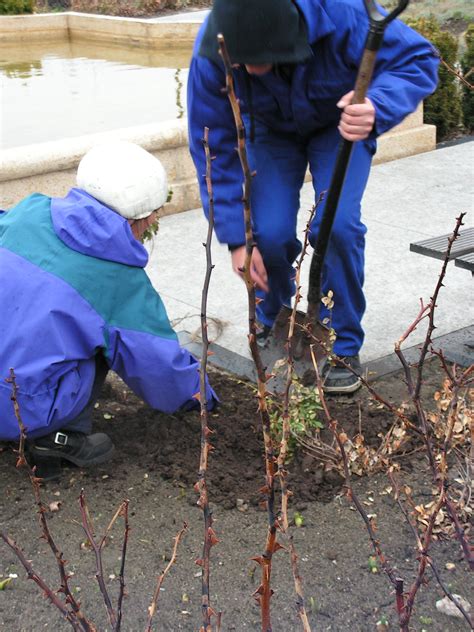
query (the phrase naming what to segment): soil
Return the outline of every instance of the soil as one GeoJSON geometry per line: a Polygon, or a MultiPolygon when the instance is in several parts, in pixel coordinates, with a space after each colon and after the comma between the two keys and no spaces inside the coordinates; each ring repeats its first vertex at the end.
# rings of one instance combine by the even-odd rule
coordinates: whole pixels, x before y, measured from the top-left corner
{"type": "MultiPolygon", "coordinates": [[[[178,559],[163,583],[154,630],[193,631],[200,629],[200,569],[194,561],[201,556],[203,523],[193,486],[197,478],[200,438],[199,414],[167,415],[149,409],[116,377],[110,374],[95,413],[95,431],[108,432],[117,447],[114,458],[103,466],[87,469],[65,469],[61,481],[44,485],[43,502],[61,502],[59,511],[48,513],[53,534],[68,561],[68,570],[73,573],[71,585],[82,601],[84,610],[102,632],[111,630],[95,579],[94,557],[80,524],[78,494],[83,487],[97,533],[101,533],[123,498],[129,498],[131,527],[125,576],[127,587],[122,630],[126,632],[145,630],[146,616],[156,578],[169,560],[174,538],[185,520],[189,530],[179,548],[178,559]]],[[[303,516],[303,526],[292,529],[313,630],[375,632],[377,621],[386,615],[390,630],[398,630],[392,587],[380,569],[376,574],[369,570],[370,544],[362,520],[343,493],[341,477],[325,471],[313,458],[297,452],[289,466],[289,484],[294,493],[289,516],[297,511],[303,516]]],[[[212,549],[211,602],[215,609],[223,611],[222,631],[260,630],[259,609],[252,596],[259,583],[259,570],[250,559],[264,550],[267,514],[259,505],[259,489],[264,483],[263,451],[254,391],[250,385],[222,372],[212,372],[211,379],[222,403],[212,417],[214,449],[210,458],[208,484],[219,544],[212,549]]],[[[12,444],[0,444],[0,527],[17,540],[40,575],[55,587],[59,587],[54,558],[40,535],[32,491],[25,472],[16,468],[12,444]]],[[[0,581],[11,574],[16,575],[0,596],[0,629],[9,632],[71,629],[26,576],[13,553],[0,542],[0,581]]],[[[409,586],[415,575],[415,542],[392,498],[386,491],[389,482],[383,473],[355,481],[356,489],[371,513],[376,513],[380,536],[386,555],[409,586]]],[[[377,433],[391,425],[392,417],[374,403],[364,391],[351,398],[331,399],[331,410],[349,435],[357,432],[360,423],[367,441],[375,442],[377,433]]],[[[280,551],[274,555],[272,612],[273,632],[291,632],[302,628],[295,614],[293,585],[287,552],[280,551]]],[[[411,627],[418,632],[455,632],[468,629],[464,621],[436,613],[435,601],[443,596],[433,577],[427,574],[428,584],[421,588],[411,627]]],[[[431,551],[444,580],[452,591],[472,599],[474,587],[456,541],[437,541],[431,551]],[[445,568],[447,561],[456,565],[450,571],[445,568]]],[[[416,500],[427,502],[431,487],[424,456],[417,452],[403,461],[403,479],[413,487],[416,500]]],[[[117,596],[123,527],[117,524],[104,551],[105,580],[113,598],[117,596]]],[[[401,374],[394,374],[376,381],[377,391],[398,404],[407,397],[401,374]]],[[[436,363],[428,365],[424,393],[427,403],[442,380],[436,363]]]]}

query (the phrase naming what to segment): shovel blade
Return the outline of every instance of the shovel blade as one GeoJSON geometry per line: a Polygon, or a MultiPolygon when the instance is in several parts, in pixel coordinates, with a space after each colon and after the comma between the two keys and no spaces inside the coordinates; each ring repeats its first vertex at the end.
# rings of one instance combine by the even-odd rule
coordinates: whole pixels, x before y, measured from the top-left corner
{"type": "MultiPolygon", "coordinates": [[[[311,346],[313,343],[313,352],[319,368],[327,355],[327,351],[330,347],[329,329],[319,322],[309,323],[306,313],[297,309],[292,339],[292,356],[294,370],[297,376],[306,385],[314,384],[316,380],[316,374],[311,353],[311,346]],[[311,323],[312,337],[304,329],[311,323]]],[[[286,372],[278,369],[288,358],[288,340],[290,320],[293,311],[287,307],[283,307],[277,317],[264,347],[261,351],[261,356],[268,373],[276,374],[274,378],[267,383],[269,389],[276,393],[284,390],[286,379],[286,372]]]]}

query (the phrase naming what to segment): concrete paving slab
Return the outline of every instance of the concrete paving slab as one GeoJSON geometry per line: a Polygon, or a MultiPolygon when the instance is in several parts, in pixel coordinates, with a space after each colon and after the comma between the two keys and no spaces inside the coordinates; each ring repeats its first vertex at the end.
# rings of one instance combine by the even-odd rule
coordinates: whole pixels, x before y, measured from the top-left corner
{"type": "MultiPolygon", "coordinates": [[[[363,218],[368,227],[366,259],[366,285],[367,309],[363,324],[366,332],[366,341],[360,355],[364,363],[392,354],[395,342],[417,315],[420,297],[428,301],[433,291],[441,268],[440,262],[409,251],[410,241],[452,231],[458,212],[467,211],[466,224],[473,225],[474,209],[472,190],[474,157],[474,142],[469,142],[373,167],[363,204],[363,218]]],[[[202,245],[207,233],[207,223],[201,210],[196,210],[163,218],[152,251],[147,270],[154,285],[161,294],[177,330],[199,333],[201,292],[205,271],[205,251],[202,245]]],[[[244,284],[232,273],[227,249],[214,240],[213,249],[214,268],[209,295],[208,314],[213,320],[214,340],[220,347],[249,358],[247,343],[247,296],[244,284]]],[[[469,326],[474,322],[473,297],[474,282],[470,273],[449,263],[445,285],[440,296],[436,318],[436,335],[440,336],[469,326]]],[[[301,236],[313,199],[312,185],[308,183],[303,186],[298,227],[301,236]]],[[[424,339],[424,327],[420,326],[409,339],[408,347],[424,339]]],[[[304,294],[310,261],[307,256],[302,273],[304,294]]]]}
{"type": "MultiPolygon", "coordinates": [[[[473,209],[474,191],[474,143],[470,142],[387,163],[374,167],[364,199],[363,216],[370,222],[377,222],[400,228],[416,231],[421,236],[434,236],[448,232],[454,224],[454,218],[461,212],[467,212],[473,209]]],[[[473,217],[471,212],[470,221],[472,226],[473,217]]]]}

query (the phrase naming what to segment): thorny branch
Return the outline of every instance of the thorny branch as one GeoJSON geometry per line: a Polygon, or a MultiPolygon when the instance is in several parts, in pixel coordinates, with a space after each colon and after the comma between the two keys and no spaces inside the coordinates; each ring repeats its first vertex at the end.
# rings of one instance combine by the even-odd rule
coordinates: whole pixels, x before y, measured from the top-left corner
{"type": "MultiPolygon", "coordinates": [[[[82,525],[90,545],[94,552],[96,560],[96,577],[100,590],[102,594],[111,626],[114,632],[120,632],[120,623],[117,614],[112,605],[105,581],[103,567],[102,552],[107,540],[109,533],[119,516],[123,516],[127,522],[128,516],[128,501],[124,501],[117,510],[106,529],[100,541],[96,541],[92,522],[85,499],[84,490],[81,490],[79,498],[82,520],[82,525]]],[[[123,592],[124,588],[123,579],[124,560],[122,558],[121,575],[121,587],[119,595],[119,600],[120,612],[123,596],[123,592]]],[[[124,544],[123,551],[126,548],[129,530],[127,525],[125,531],[124,544]]]]}
{"type": "Polygon", "coordinates": [[[399,589],[401,580],[397,576],[385,557],[381,548],[379,540],[376,536],[373,521],[368,516],[361,502],[352,487],[350,469],[344,444],[347,438],[343,430],[339,433],[338,426],[338,422],[331,415],[326,398],[324,393],[322,381],[314,351],[312,344],[310,349],[314,368],[316,373],[316,383],[321,403],[328,425],[333,433],[336,442],[339,448],[340,454],[343,464],[345,483],[349,499],[352,500],[364,521],[372,544],[384,570],[397,591],[399,589]]]}
{"type": "Polygon", "coordinates": [[[125,500],[121,505],[124,522],[124,534],[122,547],[120,571],[119,572],[119,586],[120,584],[119,594],[117,602],[117,631],[120,631],[122,620],[122,605],[125,594],[125,581],[124,579],[125,567],[128,539],[130,531],[128,515],[129,500],[125,500]]]}
{"type": "MultiPolygon", "coordinates": [[[[441,576],[435,563],[424,549],[423,543],[420,537],[416,524],[411,520],[408,512],[401,499],[401,491],[399,483],[393,471],[389,470],[388,475],[393,486],[394,492],[394,497],[406,522],[409,526],[414,536],[420,556],[424,556],[444,594],[454,603],[464,617],[468,624],[472,627],[473,623],[470,616],[466,611],[463,606],[448,589],[442,580],[441,576]]],[[[411,505],[415,505],[405,485],[403,491],[409,500],[411,505]]],[[[435,513],[438,515],[439,511],[435,513]]]]}
{"type": "Polygon", "coordinates": [[[468,78],[474,71],[474,67],[472,67],[467,73],[463,73],[463,72],[454,68],[443,59],[437,50],[435,50],[436,55],[440,59],[440,63],[452,74],[458,79],[468,88],[471,90],[474,90],[474,85],[469,82],[468,78]]]}
{"type": "MultiPolygon", "coordinates": [[[[404,516],[414,533],[418,551],[418,568],[416,577],[406,595],[403,590],[403,580],[395,576],[393,570],[387,562],[375,534],[374,525],[354,492],[350,479],[351,474],[345,447],[347,436],[337,428],[337,421],[332,419],[325,399],[321,380],[312,346],[311,351],[317,378],[317,385],[325,414],[336,439],[342,458],[348,494],[364,521],[372,544],[385,572],[395,588],[397,608],[401,632],[408,632],[417,592],[424,581],[427,565],[431,568],[444,593],[456,604],[464,617],[472,627],[472,621],[461,605],[451,594],[441,580],[440,575],[429,555],[435,524],[444,506],[453,523],[457,536],[460,541],[467,560],[471,563],[472,557],[466,537],[455,508],[449,497],[448,467],[447,456],[452,443],[453,433],[459,398],[459,389],[465,385],[474,368],[470,367],[459,376],[456,371],[446,370],[451,386],[452,394],[447,413],[447,422],[444,438],[437,452],[421,400],[421,389],[423,381],[423,369],[428,350],[432,350],[432,335],[435,328],[434,317],[438,296],[444,280],[452,246],[459,233],[464,213],[457,218],[455,230],[449,240],[447,251],[433,296],[426,307],[421,301],[419,313],[414,321],[396,344],[395,349],[404,369],[406,384],[417,414],[418,426],[425,445],[434,481],[438,488],[438,495],[423,531],[421,535],[410,519],[399,497],[399,487],[393,476],[393,469],[389,467],[389,475],[395,487],[395,497],[404,516]],[[416,380],[413,380],[412,371],[401,350],[401,345],[424,318],[428,318],[428,328],[421,350],[416,380]]],[[[442,365],[447,368],[442,353],[436,353],[442,358],[442,365]]]]}
{"type": "Polygon", "coordinates": [[[318,205],[322,198],[318,202],[312,209],[306,225],[302,250],[297,262],[295,277],[296,293],[294,305],[289,320],[289,327],[287,341],[287,367],[286,380],[283,398],[282,427],[282,435],[277,463],[278,469],[277,475],[280,481],[281,491],[281,519],[280,528],[288,540],[288,545],[296,595],[296,601],[297,611],[302,623],[305,632],[310,632],[311,629],[305,607],[301,578],[299,573],[297,561],[298,559],[293,539],[293,535],[289,533],[288,508],[289,492],[286,480],[287,476],[286,463],[288,451],[288,442],[291,434],[289,405],[290,399],[290,393],[294,377],[293,341],[295,328],[297,308],[301,298],[301,267],[309,245],[309,230],[318,205]]]}
{"type": "Polygon", "coordinates": [[[65,604],[60,600],[52,589],[34,572],[31,564],[24,556],[21,550],[12,539],[2,532],[0,535],[13,550],[28,573],[28,577],[34,580],[42,589],[50,601],[61,611],[73,628],[89,632],[95,632],[96,628],[83,614],[79,603],[71,592],[69,585],[70,576],[66,570],[66,562],[63,554],[57,546],[50,531],[47,516],[47,510],[41,498],[41,479],[35,476],[35,468],[31,468],[25,456],[26,428],[22,420],[18,399],[18,387],[14,370],[10,368],[10,377],[6,380],[13,385],[11,398],[20,432],[20,438],[18,450],[18,457],[16,467],[26,467],[31,482],[38,511],[39,520],[43,538],[48,544],[56,560],[61,584],[58,592],[63,593],[65,597],[65,604]]]}
{"type": "Polygon", "coordinates": [[[145,632],[152,632],[152,619],[157,609],[160,590],[165,577],[175,562],[177,557],[177,551],[180,543],[187,529],[187,525],[185,522],[182,528],[174,538],[175,542],[170,560],[165,568],[158,578],[156,586],[151,603],[148,609],[148,615],[147,626],[145,632]]]}
{"type": "Polygon", "coordinates": [[[248,295],[249,319],[249,346],[256,369],[257,377],[257,388],[258,408],[261,420],[265,452],[266,483],[262,490],[266,497],[266,501],[268,520],[268,528],[265,549],[262,555],[252,558],[260,565],[262,573],[262,581],[255,593],[261,612],[262,632],[271,632],[270,600],[273,592],[270,584],[273,553],[281,547],[277,542],[276,535],[275,496],[275,461],[274,448],[270,430],[270,418],[267,403],[267,391],[266,386],[267,378],[258,347],[256,336],[256,299],[255,290],[250,273],[252,253],[255,245],[252,231],[250,197],[251,181],[253,175],[250,171],[247,155],[245,136],[245,129],[241,115],[238,100],[235,93],[232,66],[223,36],[219,33],[218,38],[219,50],[224,63],[226,76],[226,85],[224,89],[229,99],[236,125],[238,145],[237,149],[244,176],[243,204],[246,245],[246,256],[243,273],[248,295]]]}
{"type": "MultiPolygon", "coordinates": [[[[443,457],[441,466],[436,463],[431,433],[421,401],[420,395],[423,382],[423,370],[426,357],[433,344],[432,337],[435,327],[434,319],[439,293],[444,284],[448,264],[450,259],[452,247],[459,234],[466,213],[461,213],[456,219],[456,224],[453,232],[448,240],[448,244],[441,271],[432,297],[429,304],[427,333],[421,348],[419,361],[417,365],[416,380],[413,379],[411,367],[407,363],[399,343],[395,346],[395,351],[401,361],[405,374],[405,378],[410,396],[415,407],[417,418],[427,453],[433,479],[440,489],[447,485],[446,476],[447,465],[443,457]]],[[[474,557],[449,496],[449,489],[443,497],[445,507],[454,527],[465,557],[470,566],[474,570],[474,557]]],[[[446,455],[451,436],[449,428],[442,453],[446,455]]],[[[452,399],[452,405],[456,407],[458,399],[457,394],[459,387],[452,399]]],[[[452,417],[449,424],[454,423],[452,417]]],[[[451,372],[447,375],[452,377],[451,372]]],[[[462,382],[458,381],[460,387],[462,382]]]]}
{"type": "Polygon", "coordinates": [[[15,541],[2,531],[0,536],[4,541],[13,551],[26,571],[28,578],[33,580],[41,589],[46,597],[61,613],[75,631],[96,630],[92,627],[87,628],[80,624],[75,612],[68,609],[64,603],[56,594],[33,569],[31,562],[27,560],[24,554],[15,541]]]}
{"type": "Polygon", "coordinates": [[[202,623],[201,632],[211,632],[211,619],[213,615],[217,616],[210,604],[210,550],[218,541],[212,526],[213,522],[209,501],[206,477],[207,473],[209,454],[212,448],[209,437],[212,432],[208,424],[208,405],[206,392],[207,360],[209,352],[209,346],[207,316],[207,300],[211,276],[213,268],[211,248],[212,236],[214,225],[214,200],[211,176],[211,163],[212,159],[209,146],[209,129],[205,127],[203,142],[206,159],[206,181],[209,203],[209,217],[207,237],[206,242],[203,244],[206,250],[206,274],[202,292],[201,307],[201,321],[202,353],[200,373],[200,405],[201,427],[201,446],[199,472],[199,478],[195,488],[199,494],[198,505],[203,512],[204,522],[204,541],[202,558],[195,562],[202,568],[202,602],[201,606],[202,614],[202,623]]]}

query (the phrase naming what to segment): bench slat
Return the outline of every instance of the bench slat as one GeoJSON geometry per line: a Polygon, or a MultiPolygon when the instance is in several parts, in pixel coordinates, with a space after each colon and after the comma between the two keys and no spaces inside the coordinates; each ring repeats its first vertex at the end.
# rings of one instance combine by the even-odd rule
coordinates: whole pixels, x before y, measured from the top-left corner
{"type": "MultiPolygon", "coordinates": [[[[444,259],[448,246],[448,240],[451,234],[449,234],[431,238],[410,244],[410,251],[425,255],[439,259],[444,259]]],[[[470,253],[474,253],[474,227],[460,231],[459,236],[454,243],[451,250],[451,259],[470,253]]]]}
{"type": "Polygon", "coordinates": [[[455,258],[455,266],[462,268],[469,270],[474,273],[474,252],[473,252],[455,258]]]}

